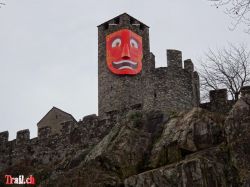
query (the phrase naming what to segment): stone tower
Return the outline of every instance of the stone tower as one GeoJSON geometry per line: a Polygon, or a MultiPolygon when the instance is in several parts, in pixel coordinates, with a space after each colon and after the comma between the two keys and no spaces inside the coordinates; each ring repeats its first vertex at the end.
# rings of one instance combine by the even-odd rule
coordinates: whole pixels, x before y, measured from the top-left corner
{"type": "Polygon", "coordinates": [[[182,55],[180,51],[172,50],[167,50],[168,67],[155,68],[155,64],[154,55],[150,52],[149,37],[149,27],[129,15],[124,13],[98,26],[98,112],[100,117],[104,117],[113,111],[123,111],[134,107],[146,110],[151,110],[155,109],[170,112],[178,110],[184,110],[199,105],[199,78],[197,73],[193,71],[193,64],[191,60],[186,60],[182,69],[182,55]],[[120,58],[117,60],[117,55],[120,58]]]}
{"type": "Polygon", "coordinates": [[[142,103],[142,93],[143,89],[142,84],[142,77],[145,76],[147,67],[154,65],[150,63],[149,33],[149,27],[125,13],[98,26],[98,100],[99,116],[103,116],[107,112],[115,110],[120,110],[125,109],[130,106],[142,103]],[[108,69],[106,61],[106,39],[107,35],[123,29],[128,29],[132,31],[138,35],[142,37],[142,47],[143,55],[142,64],[142,68],[141,72],[135,75],[118,75],[113,73],[108,69]]]}

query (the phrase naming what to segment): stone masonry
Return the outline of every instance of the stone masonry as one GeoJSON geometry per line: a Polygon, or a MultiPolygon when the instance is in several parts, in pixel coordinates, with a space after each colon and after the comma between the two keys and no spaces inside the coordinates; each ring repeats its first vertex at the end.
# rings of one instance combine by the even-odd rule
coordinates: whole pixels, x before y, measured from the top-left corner
{"type": "Polygon", "coordinates": [[[78,122],[72,121],[67,122],[63,122],[60,124],[61,128],[61,132],[57,134],[52,134],[53,127],[49,126],[41,132],[39,133],[37,137],[30,139],[30,133],[28,129],[22,130],[17,132],[16,139],[9,141],[9,135],[8,131],[0,132],[0,171],[2,171],[17,164],[25,163],[27,161],[25,160],[34,159],[33,162],[28,164],[34,167],[39,164],[46,165],[50,165],[59,161],[66,157],[66,153],[71,151],[72,152],[79,150],[86,150],[92,147],[98,143],[108,132],[113,126],[116,121],[112,119],[99,120],[96,115],[90,115],[85,117],[78,122]]]}
{"type": "MultiPolygon", "coordinates": [[[[202,103],[201,102],[200,107],[213,112],[219,112],[217,113],[227,114],[232,108],[232,107],[235,103],[236,102],[232,100],[228,100],[227,89],[220,89],[216,90],[211,90],[209,93],[210,102],[202,103]]],[[[243,87],[242,91],[246,89],[248,87],[243,87]]]]}
{"type": "Polygon", "coordinates": [[[154,55],[150,52],[149,35],[149,27],[125,13],[98,26],[98,110],[100,117],[104,117],[109,113],[113,111],[124,111],[133,106],[149,111],[156,109],[169,113],[192,108],[199,105],[200,96],[199,95],[199,78],[198,73],[194,71],[194,67],[191,60],[184,60],[184,69],[182,63],[182,55],[181,51],[175,50],[167,50],[168,67],[155,68],[154,55]],[[105,39],[107,35],[121,29],[129,29],[142,37],[143,43],[143,52],[142,69],[141,73],[133,76],[129,75],[115,75],[108,70],[106,63],[106,46],[105,39]]]}

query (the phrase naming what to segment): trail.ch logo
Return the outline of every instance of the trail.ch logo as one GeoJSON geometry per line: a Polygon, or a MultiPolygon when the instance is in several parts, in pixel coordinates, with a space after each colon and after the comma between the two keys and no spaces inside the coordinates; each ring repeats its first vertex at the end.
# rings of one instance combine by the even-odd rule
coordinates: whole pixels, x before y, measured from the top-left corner
{"type": "Polygon", "coordinates": [[[35,185],[35,179],[31,174],[29,177],[25,178],[24,175],[19,175],[18,177],[14,177],[10,175],[5,175],[5,180],[6,178],[5,184],[9,185],[14,184],[28,184],[35,185]]]}

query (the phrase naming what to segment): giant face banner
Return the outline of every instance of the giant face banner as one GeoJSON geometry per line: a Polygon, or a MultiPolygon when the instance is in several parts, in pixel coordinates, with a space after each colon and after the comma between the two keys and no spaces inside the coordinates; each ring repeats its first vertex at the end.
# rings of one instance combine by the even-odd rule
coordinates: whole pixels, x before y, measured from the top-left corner
{"type": "Polygon", "coordinates": [[[110,71],[115,74],[126,75],[126,74],[133,75],[137,74],[141,71],[142,67],[142,59],[143,55],[142,48],[142,37],[131,31],[127,29],[123,29],[118,31],[117,31],[106,36],[106,59],[107,65],[110,71]]]}

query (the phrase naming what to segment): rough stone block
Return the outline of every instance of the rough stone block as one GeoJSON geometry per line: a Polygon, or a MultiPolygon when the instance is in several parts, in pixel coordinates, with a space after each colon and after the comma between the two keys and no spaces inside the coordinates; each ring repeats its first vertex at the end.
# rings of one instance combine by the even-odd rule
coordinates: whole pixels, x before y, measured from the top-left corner
{"type": "Polygon", "coordinates": [[[188,59],[184,61],[184,69],[188,71],[189,72],[193,72],[194,71],[194,67],[193,63],[191,59],[188,59]]]}
{"type": "Polygon", "coordinates": [[[227,100],[227,89],[220,89],[216,90],[213,90],[209,92],[210,100],[210,102],[216,104],[221,103],[225,103],[227,100]]]}
{"type": "Polygon", "coordinates": [[[242,96],[249,95],[250,95],[250,86],[245,86],[241,88],[241,92],[242,96]]]}
{"type": "Polygon", "coordinates": [[[74,130],[75,124],[73,121],[67,121],[60,124],[62,126],[61,130],[61,134],[65,135],[63,134],[70,134],[68,133],[72,132],[73,128],[74,130]]]}
{"type": "Polygon", "coordinates": [[[19,131],[17,133],[16,139],[16,143],[17,145],[21,144],[26,143],[30,140],[30,131],[27,129],[19,131]]]}
{"type": "Polygon", "coordinates": [[[168,67],[173,67],[182,68],[182,52],[177,50],[167,50],[167,61],[168,67]]]}
{"type": "Polygon", "coordinates": [[[49,137],[51,134],[51,127],[46,126],[48,127],[43,127],[38,129],[38,138],[41,139],[49,137]]]}
{"type": "Polygon", "coordinates": [[[0,135],[0,146],[4,145],[8,142],[9,132],[7,131],[3,131],[5,132],[1,132],[0,135]]]}

